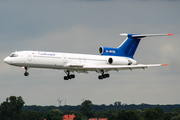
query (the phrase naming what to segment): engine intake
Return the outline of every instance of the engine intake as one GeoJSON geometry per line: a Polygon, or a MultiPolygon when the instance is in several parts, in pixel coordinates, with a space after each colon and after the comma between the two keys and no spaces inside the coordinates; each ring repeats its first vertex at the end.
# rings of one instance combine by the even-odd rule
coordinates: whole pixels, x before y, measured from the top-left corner
{"type": "Polygon", "coordinates": [[[125,58],[119,57],[111,57],[108,59],[108,63],[112,65],[130,65],[133,63],[131,61],[125,58]]]}
{"type": "Polygon", "coordinates": [[[108,55],[117,56],[118,50],[118,48],[114,48],[106,47],[101,46],[99,49],[99,53],[102,55],[108,55]]]}
{"type": "Polygon", "coordinates": [[[103,47],[100,47],[99,49],[99,53],[102,54],[103,54],[103,47]]]}
{"type": "Polygon", "coordinates": [[[111,58],[109,58],[108,61],[109,64],[112,64],[113,63],[113,59],[111,58]]]}

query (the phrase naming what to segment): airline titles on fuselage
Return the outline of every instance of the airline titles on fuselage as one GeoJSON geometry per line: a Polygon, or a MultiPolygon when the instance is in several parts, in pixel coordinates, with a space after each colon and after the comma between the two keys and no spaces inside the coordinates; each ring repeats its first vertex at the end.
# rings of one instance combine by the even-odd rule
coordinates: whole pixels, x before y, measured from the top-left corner
{"type": "Polygon", "coordinates": [[[55,54],[53,53],[39,52],[37,53],[40,55],[44,55],[51,56],[55,56],[55,54]]]}

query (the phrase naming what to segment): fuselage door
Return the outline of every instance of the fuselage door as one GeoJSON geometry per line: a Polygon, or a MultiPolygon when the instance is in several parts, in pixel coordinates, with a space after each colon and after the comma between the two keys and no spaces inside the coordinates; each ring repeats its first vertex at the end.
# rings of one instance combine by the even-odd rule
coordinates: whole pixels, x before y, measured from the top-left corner
{"type": "Polygon", "coordinates": [[[28,61],[32,61],[32,54],[29,52],[27,52],[27,55],[28,61]]]}
{"type": "Polygon", "coordinates": [[[63,56],[63,63],[67,63],[67,56],[65,54],[61,55],[63,56]]]}

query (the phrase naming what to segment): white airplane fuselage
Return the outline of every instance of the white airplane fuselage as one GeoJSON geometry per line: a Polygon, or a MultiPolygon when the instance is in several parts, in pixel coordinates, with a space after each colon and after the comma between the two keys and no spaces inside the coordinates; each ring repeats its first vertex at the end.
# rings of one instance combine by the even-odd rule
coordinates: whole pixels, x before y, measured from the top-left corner
{"type": "Polygon", "coordinates": [[[58,69],[71,69],[71,71],[83,72],[87,72],[92,70],[91,69],[87,70],[80,67],[82,66],[94,65],[102,66],[100,65],[109,65],[109,61],[108,63],[109,58],[118,59],[119,63],[115,63],[115,65],[128,65],[130,60],[132,65],[134,65],[138,63],[133,59],[125,57],[108,56],[94,55],[83,54],[65,53],[54,52],[36,51],[18,51],[13,53],[12,54],[4,59],[4,62],[11,65],[21,67],[25,66],[26,67],[35,68],[39,68],[58,69]]]}

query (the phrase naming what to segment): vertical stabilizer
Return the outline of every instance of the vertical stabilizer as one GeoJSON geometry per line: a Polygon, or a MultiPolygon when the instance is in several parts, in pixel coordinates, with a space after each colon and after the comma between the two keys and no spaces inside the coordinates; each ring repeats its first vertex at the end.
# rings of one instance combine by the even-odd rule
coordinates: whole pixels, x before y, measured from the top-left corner
{"type": "Polygon", "coordinates": [[[161,36],[174,35],[172,34],[120,34],[120,35],[128,37],[124,40],[124,41],[118,48],[114,48],[101,46],[99,49],[99,53],[102,55],[115,56],[119,56],[133,58],[134,55],[140,42],[141,38],[155,36],[161,36]]]}
{"type": "Polygon", "coordinates": [[[141,39],[141,38],[155,36],[161,36],[174,35],[172,34],[121,34],[119,35],[126,36],[127,36],[127,38],[118,48],[118,50],[119,56],[123,56],[133,58],[134,55],[141,39]]]}
{"type": "Polygon", "coordinates": [[[118,48],[118,50],[119,56],[123,56],[133,58],[133,57],[138,46],[141,39],[142,38],[137,37],[133,37],[131,36],[135,34],[127,34],[128,37],[127,38],[118,48]]]}

